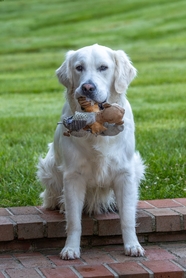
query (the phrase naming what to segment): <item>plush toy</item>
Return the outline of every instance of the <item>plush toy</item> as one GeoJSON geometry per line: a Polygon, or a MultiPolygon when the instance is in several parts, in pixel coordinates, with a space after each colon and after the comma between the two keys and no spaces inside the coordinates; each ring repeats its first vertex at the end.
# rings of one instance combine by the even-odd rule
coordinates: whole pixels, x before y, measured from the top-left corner
{"type": "Polygon", "coordinates": [[[71,135],[75,136],[80,137],[85,135],[85,131],[89,131],[93,134],[98,135],[113,136],[117,134],[123,130],[123,125],[124,121],[122,120],[124,115],[125,110],[117,104],[107,104],[109,103],[100,104],[87,100],[86,97],[81,97],[78,99],[81,109],[85,112],[77,112],[72,116],[64,119],[63,122],[64,126],[69,130],[63,134],[66,136],[70,136],[71,135]]]}
{"type": "Polygon", "coordinates": [[[91,100],[87,100],[87,98],[82,96],[78,98],[78,101],[80,105],[82,110],[85,112],[99,112],[102,108],[101,104],[99,104],[91,100]]]}

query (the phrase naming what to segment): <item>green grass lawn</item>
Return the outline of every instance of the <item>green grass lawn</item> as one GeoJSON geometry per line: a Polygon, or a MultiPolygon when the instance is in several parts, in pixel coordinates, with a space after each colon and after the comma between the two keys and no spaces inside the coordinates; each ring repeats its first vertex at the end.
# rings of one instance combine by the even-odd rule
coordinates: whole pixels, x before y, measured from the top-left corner
{"type": "Polygon", "coordinates": [[[138,76],[131,85],[128,91],[128,98],[131,103],[134,113],[136,125],[136,140],[137,148],[141,153],[147,165],[146,181],[142,183],[140,190],[140,199],[146,199],[186,197],[186,180],[185,171],[186,149],[186,14],[186,1],[157,0],[153,1],[145,0],[117,0],[99,0],[75,1],[58,0],[24,1],[19,0],[15,1],[0,1],[0,147],[0,206],[11,206],[36,205],[40,204],[39,194],[43,189],[35,178],[36,166],[39,156],[46,154],[48,142],[52,141],[55,128],[60,116],[62,106],[64,102],[63,90],[55,75],[55,71],[63,61],[66,50],[77,49],[86,45],[97,43],[116,49],[123,49],[128,53],[138,71],[138,76]]]}

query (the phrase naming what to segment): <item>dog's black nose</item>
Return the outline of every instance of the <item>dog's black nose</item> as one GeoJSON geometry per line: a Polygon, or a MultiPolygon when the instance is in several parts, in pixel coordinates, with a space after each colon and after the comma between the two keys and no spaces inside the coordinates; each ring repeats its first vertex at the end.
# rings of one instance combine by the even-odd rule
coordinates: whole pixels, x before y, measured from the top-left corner
{"type": "Polygon", "coordinates": [[[86,82],[88,83],[84,83],[82,86],[82,91],[84,95],[91,98],[96,91],[96,86],[91,82],[86,82]]]}

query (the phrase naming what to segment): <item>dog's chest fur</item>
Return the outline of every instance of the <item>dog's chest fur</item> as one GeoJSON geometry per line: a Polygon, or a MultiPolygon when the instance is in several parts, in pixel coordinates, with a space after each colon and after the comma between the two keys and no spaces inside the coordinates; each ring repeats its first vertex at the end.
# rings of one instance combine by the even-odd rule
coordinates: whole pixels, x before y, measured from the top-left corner
{"type": "Polygon", "coordinates": [[[117,173],[116,169],[118,169],[119,159],[118,155],[117,146],[111,138],[98,138],[96,143],[91,142],[87,143],[88,144],[84,143],[83,154],[79,168],[80,172],[85,178],[87,182],[87,186],[94,187],[108,187],[112,186],[112,183],[117,173]]]}

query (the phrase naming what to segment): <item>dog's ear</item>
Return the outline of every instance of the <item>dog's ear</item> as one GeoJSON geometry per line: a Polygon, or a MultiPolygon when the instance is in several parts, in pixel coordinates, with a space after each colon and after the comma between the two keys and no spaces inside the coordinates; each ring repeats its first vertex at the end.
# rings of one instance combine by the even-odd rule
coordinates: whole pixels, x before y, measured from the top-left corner
{"type": "Polygon", "coordinates": [[[72,76],[70,68],[70,62],[71,58],[73,55],[75,51],[71,51],[73,50],[67,52],[65,61],[63,63],[56,71],[57,76],[60,83],[61,83],[67,88],[71,85],[72,81],[72,76]]]}
{"type": "Polygon", "coordinates": [[[136,75],[137,73],[137,71],[133,66],[129,58],[122,50],[117,50],[119,51],[115,51],[115,61],[116,65],[115,76],[115,88],[116,92],[121,94],[122,93],[126,91],[129,85],[136,75]]]}

